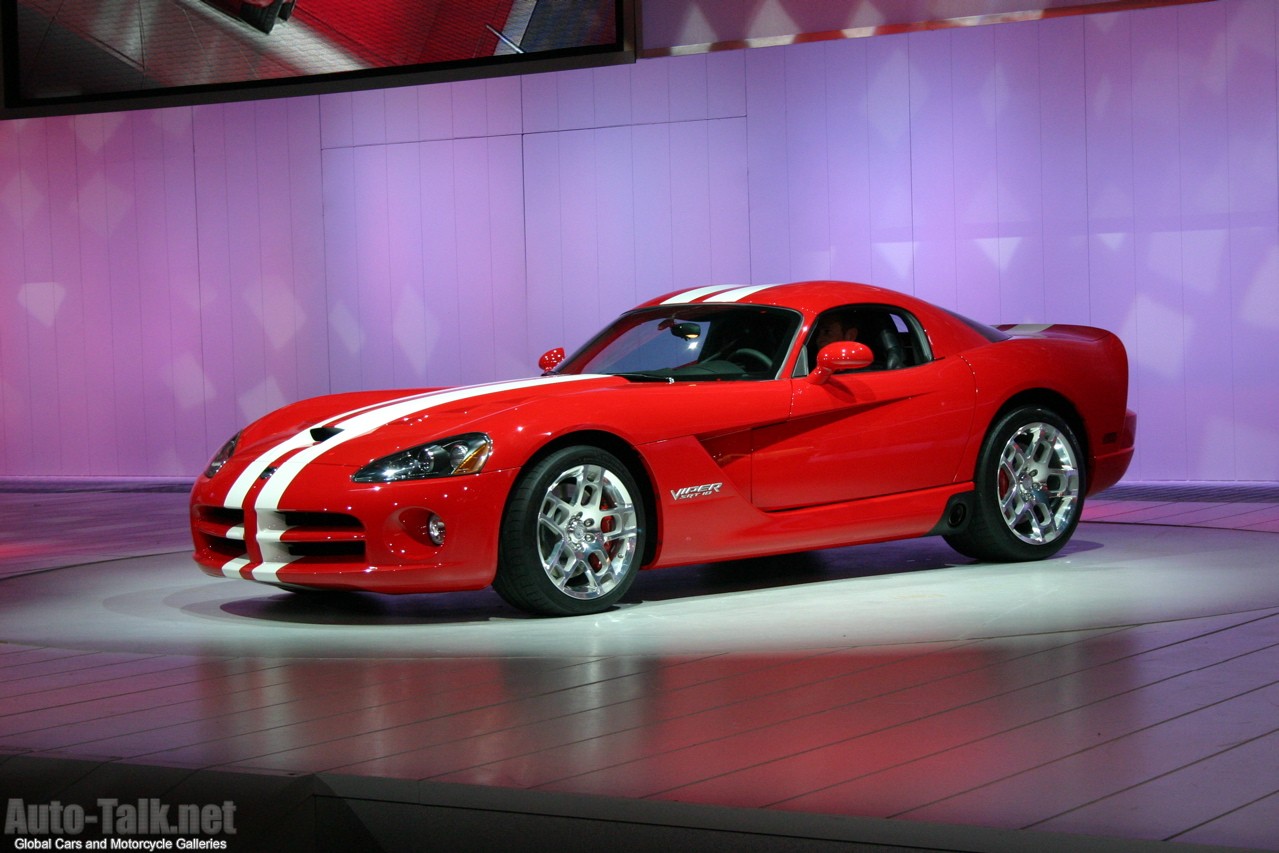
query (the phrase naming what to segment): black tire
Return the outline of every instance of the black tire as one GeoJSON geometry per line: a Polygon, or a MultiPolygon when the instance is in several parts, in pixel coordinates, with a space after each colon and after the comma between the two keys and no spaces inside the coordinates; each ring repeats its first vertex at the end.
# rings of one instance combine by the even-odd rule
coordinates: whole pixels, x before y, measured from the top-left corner
{"type": "Polygon", "coordinates": [[[978,560],[1000,562],[1036,560],[1054,556],[1071,538],[1082,514],[1086,486],[1084,458],[1078,441],[1066,421],[1050,410],[1036,406],[1025,406],[1010,411],[998,418],[983,443],[974,479],[976,493],[971,521],[963,531],[943,537],[956,551],[978,560]]]}
{"type": "Polygon", "coordinates": [[[583,615],[609,610],[628,591],[638,571],[644,551],[645,525],[644,503],[636,481],[625,465],[612,454],[593,446],[572,446],[553,452],[521,477],[509,498],[501,526],[498,569],[493,588],[512,606],[540,615],[583,615]]]}

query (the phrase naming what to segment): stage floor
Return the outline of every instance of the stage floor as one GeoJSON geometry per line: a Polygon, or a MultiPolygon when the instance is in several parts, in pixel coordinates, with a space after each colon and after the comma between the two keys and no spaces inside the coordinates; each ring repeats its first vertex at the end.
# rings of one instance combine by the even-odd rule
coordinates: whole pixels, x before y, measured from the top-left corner
{"type": "MultiPolygon", "coordinates": [[[[797,837],[948,849],[1068,849],[1090,835],[1124,849],[1141,840],[1279,849],[1279,496],[1275,489],[1121,486],[1092,501],[1072,543],[1055,559],[1036,564],[976,565],[934,538],[644,573],[620,608],[597,617],[534,620],[508,607],[491,591],[435,596],[294,593],[201,575],[187,555],[184,494],[132,486],[118,492],[0,492],[0,776],[10,797],[57,799],[75,790],[48,762],[73,762],[79,775],[113,769],[152,768],[172,785],[196,772],[209,779],[322,780],[337,797],[385,803],[492,796],[494,791],[541,793],[544,811],[572,814],[610,803],[669,805],[667,827],[709,820],[797,837]],[[677,803],[727,810],[680,812],[677,803]]],[[[368,807],[361,820],[373,843],[399,850],[393,809],[368,807]]],[[[649,819],[602,807],[596,820],[649,819]]]]}

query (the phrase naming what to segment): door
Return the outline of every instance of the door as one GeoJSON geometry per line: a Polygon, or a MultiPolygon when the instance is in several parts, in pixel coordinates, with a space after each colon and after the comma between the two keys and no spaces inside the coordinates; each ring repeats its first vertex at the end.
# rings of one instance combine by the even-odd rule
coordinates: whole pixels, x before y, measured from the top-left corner
{"type": "MultiPolygon", "coordinates": [[[[771,510],[816,506],[947,485],[955,481],[959,459],[967,444],[975,405],[975,382],[968,364],[956,356],[932,361],[918,322],[896,310],[880,326],[899,336],[901,346],[890,369],[883,368],[881,330],[865,342],[876,352],[878,367],[834,375],[818,385],[801,376],[791,379],[791,417],[786,423],[755,429],[752,436],[753,498],[759,508],[771,510]]],[[[866,306],[859,306],[863,331],[876,320],[865,316],[866,306]]]]}

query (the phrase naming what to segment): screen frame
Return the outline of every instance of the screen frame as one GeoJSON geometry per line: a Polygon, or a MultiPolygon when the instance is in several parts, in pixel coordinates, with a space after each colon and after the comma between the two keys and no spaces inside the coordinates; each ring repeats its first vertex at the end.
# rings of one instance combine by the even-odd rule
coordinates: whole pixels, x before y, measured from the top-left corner
{"type": "Polygon", "coordinates": [[[638,19],[635,0],[614,0],[616,20],[615,40],[611,43],[526,54],[515,54],[419,65],[409,65],[272,79],[170,87],[130,92],[24,99],[20,93],[17,21],[17,0],[0,0],[0,120],[59,116],[224,103],[389,88],[635,63],[638,52],[638,19]]]}

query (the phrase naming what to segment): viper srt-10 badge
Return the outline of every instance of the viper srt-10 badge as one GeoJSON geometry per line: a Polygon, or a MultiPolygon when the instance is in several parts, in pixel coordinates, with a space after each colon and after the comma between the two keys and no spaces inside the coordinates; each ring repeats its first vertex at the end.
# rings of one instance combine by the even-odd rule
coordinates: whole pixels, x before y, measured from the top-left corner
{"type": "Polygon", "coordinates": [[[722,481],[670,490],[670,495],[674,501],[678,501],[710,496],[718,493],[723,485],[722,481]]]}

